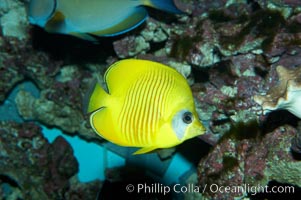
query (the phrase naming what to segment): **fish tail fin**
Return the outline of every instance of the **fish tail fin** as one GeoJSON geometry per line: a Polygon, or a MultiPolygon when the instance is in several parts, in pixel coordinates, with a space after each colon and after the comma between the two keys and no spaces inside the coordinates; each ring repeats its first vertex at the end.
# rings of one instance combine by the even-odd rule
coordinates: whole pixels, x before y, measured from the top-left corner
{"type": "Polygon", "coordinates": [[[88,113],[94,112],[95,111],[99,109],[107,106],[106,103],[107,102],[108,102],[109,95],[101,86],[99,82],[100,81],[94,81],[97,82],[93,84],[94,86],[88,93],[85,101],[86,101],[85,111],[88,113]]]}
{"type": "Polygon", "coordinates": [[[177,14],[183,14],[184,12],[178,9],[174,2],[174,0],[144,0],[144,5],[152,7],[169,12],[177,14]]]}

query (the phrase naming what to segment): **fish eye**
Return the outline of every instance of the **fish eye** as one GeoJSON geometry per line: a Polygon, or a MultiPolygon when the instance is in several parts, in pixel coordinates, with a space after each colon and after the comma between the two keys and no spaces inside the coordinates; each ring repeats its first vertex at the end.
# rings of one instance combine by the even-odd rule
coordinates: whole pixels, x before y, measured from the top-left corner
{"type": "Polygon", "coordinates": [[[188,124],[192,123],[193,119],[193,116],[191,112],[185,112],[183,115],[182,119],[184,123],[188,124]]]}

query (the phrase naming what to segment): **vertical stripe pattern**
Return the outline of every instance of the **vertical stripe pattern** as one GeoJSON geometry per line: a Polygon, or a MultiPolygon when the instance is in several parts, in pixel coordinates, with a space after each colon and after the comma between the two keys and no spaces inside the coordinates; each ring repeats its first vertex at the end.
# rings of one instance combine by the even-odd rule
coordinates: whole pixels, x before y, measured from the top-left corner
{"type": "Polygon", "coordinates": [[[161,116],[164,115],[167,104],[168,95],[171,90],[174,86],[175,82],[174,78],[168,70],[164,69],[148,69],[150,70],[143,74],[132,84],[127,92],[123,106],[118,120],[124,139],[129,143],[136,146],[144,146],[142,145],[152,144],[159,127],[159,121],[161,116]]]}

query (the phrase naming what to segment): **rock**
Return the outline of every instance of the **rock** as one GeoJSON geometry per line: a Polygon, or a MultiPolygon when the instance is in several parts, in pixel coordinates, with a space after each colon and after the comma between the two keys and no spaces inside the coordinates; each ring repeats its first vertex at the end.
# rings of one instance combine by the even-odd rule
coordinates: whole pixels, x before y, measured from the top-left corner
{"type": "Polygon", "coordinates": [[[94,199],[101,184],[98,182],[84,184],[79,182],[76,177],[78,170],[78,163],[73,154],[73,149],[65,139],[61,137],[56,138],[51,144],[44,138],[41,132],[41,128],[33,123],[27,123],[19,124],[12,122],[0,122],[0,169],[1,173],[0,178],[0,196],[4,199],[43,199],[47,200],[54,199],[65,199],[71,194],[89,199],[94,199]],[[79,184],[86,188],[85,190],[75,190],[79,184]]]}

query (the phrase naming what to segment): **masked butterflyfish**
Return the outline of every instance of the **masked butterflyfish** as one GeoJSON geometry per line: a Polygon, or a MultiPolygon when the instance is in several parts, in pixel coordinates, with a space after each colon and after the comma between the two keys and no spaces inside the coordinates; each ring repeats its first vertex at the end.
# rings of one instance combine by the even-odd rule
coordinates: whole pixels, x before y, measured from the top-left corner
{"type": "Polygon", "coordinates": [[[192,92],[185,78],[178,72],[174,69],[165,65],[155,62],[145,60],[131,59],[126,59],[117,62],[109,67],[104,76],[104,80],[107,87],[106,91],[101,87],[100,83],[96,83],[89,98],[87,106],[87,110],[90,114],[90,123],[95,132],[100,136],[111,142],[121,146],[136,147],[143,147],[133,154],[140,154],[149,152],[158,148],[167,148],[175,146],[190,138],[204,134],[205,129],[199,120],[195,107],[192,92]]]}
{"type": "Polygon", "coordinates": [[[143,6],[147,6],[177,14],[183,13],[174,4],[173,0],[31,0],[29,6],[29,22],[43,28],[49,32],[64,34],[69,34],[84,39],[92,41],[97,41],[93,36],[113,36],[121,34],[131,30],[138,26],[146,20],[147,16],[147,9],[143,6]]]}

